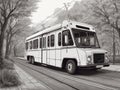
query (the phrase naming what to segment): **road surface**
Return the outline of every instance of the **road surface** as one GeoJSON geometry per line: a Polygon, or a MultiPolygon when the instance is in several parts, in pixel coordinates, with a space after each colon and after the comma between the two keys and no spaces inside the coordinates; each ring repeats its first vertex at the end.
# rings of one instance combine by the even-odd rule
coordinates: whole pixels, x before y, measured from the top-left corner
{"type": "Polygon", "coordinates": [[[36,65],[29,64],[26,60],[15,58],[12,59],[14,60],[16,65],[18,65],[18,66],[29,74],[33,76],[35,79],[39,80],[45,84],[50,88],[52,89],[50,90],[120,90],[120,73],[118,72],[109,71],[105,70],[100,70],[96,71],[90,70],[79,70],[76,75],[71,75],[62,70],[61,69],[48,66],[44,66],[40,64],[37,63],[36,65]]]}

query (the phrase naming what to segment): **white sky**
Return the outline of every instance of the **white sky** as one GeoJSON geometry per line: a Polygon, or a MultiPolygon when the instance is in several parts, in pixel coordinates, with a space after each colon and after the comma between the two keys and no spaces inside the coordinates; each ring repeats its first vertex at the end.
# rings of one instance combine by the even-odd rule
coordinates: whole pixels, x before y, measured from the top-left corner
{"type": "Polygon", "coordinates": [[[64,6],[64,3],[72,2],[73,5],[74,1],[82,1],[80,0],[40,0],[39,4],[38,2],[37,5],[38,9],[35,11],[37,12],[33,12],[31,17],[32,25],[30,26],[35,26],[36,25],[47,18],[48,16],[52,15],[54,11],[56,8],[60,8],[64,6]]]}

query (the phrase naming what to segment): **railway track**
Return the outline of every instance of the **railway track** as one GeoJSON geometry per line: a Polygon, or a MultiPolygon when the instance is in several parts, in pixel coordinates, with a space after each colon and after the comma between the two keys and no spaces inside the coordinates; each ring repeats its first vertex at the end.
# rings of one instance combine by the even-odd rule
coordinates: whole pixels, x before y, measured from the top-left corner
{"type": "Polygon", "coordinates": [[[48,77],[57,81],[70,87],[74,90],[81,90],[77,88],[64,82],[53,77],[38,70],[34,69],[27,65],[23,65],[25,64],[19,62],[19,64],[20,64],[30,69],[42,74],[43,75],[47,76],[48,77]]]}
{"type": "Polygon", "coordinates": [[[75,84],[81,83],[86,84],[90,86],[94,86],[96,88],[100,88],[98,89],[97,90],[101,89],[100,90],[102,89],[105,90],[119,90],[117,88],[113,88],[113,87],[103,85],[89,80],[83,78],[79,78],[74,76],[73,77],[70,75],[63,74],[56,72],[58,71],[53,70],[49,71],[48,69],[44,67],[40,67],[41,69],[41,70],[34,68],[33,67],[33,66],[28,64],[24,64],[21,62],[16,62],[28,68],[37,72],[50,78],[57,81],[58,82],[66,85],[74,90],[81,90],[80,87],[75,87],[77,86],[70,83],[66,83],[65,80],[71,81],[77,83],[75,84]],[[59,76],[57,77],[59,78],[54,77],[53,75],[59,76]],[[64,78],[64,80],[62,79],[60,78],[64,78]]]}

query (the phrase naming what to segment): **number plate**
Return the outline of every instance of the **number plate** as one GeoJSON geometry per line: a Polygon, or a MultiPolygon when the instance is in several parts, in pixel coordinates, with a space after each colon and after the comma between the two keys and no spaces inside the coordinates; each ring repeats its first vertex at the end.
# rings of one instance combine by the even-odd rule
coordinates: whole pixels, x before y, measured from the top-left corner
{"type": "Polygon", "coordinates": [[[102,68],[104,66],[102,65],[97,65],[96,68],[102,68]]]}

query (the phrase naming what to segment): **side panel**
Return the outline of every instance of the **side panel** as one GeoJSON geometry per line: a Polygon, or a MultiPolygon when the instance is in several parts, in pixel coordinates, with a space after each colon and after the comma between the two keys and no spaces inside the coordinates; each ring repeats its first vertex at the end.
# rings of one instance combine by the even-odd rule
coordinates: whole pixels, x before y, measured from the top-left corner
{"type": "Polygon", "coordinates": [[[43,37],[39,37],[39,44],[38,45],[39,49],[38,54],[39,52],[38,58],[39,56],[39,61],[37,62],[42,63],[42,50],[40,46],[41,42],[40,43],[40,38],[41,38],[43,37]]]}
{"type": "MultiPolygon", "coordinates": [[[[56,59],[55,52],[55,46],[56,48],[55,43],[56,41],[55,36],[55,32],[50,33],[50,36],[53,35],[54,35],[54,46],[49,48],[50,49],[49,52],[49,57],[50,63],[49,64],[53,66],[55,66],[56,59]]],[[[50,40],[51,42],[51,39],[50,40]]]]}
{"type": "Polygon", "coordinates": [[[35,62],[40,62],[40,58],[39,54],[40,50],[30,50],[26,52],[26,55],[29,56],[33,56],[35,60],[35,62]]]}
{"type": "Polygon", "coordinates": [[[62,61],[64,58],[71,59],[76,59],[77,61],[77,65],[81,64],[80,63],[80,60],[78,54],[77,48],[76,48],[75,44],[71,30],[72,29],[64,29],[66,30],[62,30],[62,44],[63,46],[61,50],[62,50],[61,53],[61,57],[62,61]],[[66,39],[66,37],[67,37],[67,38],[66,39]]]}
{"type": "Polygon", "coordinates": [[[41,62],[41,49],[39,47],[39,37],[37,37],[28,41],[29,42],[28,46],[28,50],[26,52],[26,56],[33,56],[35,60],[35,62],[41,62]],[[34,39],[38,39],[38,47],[39,48],[33,49],[33,45],[31,46],[30,42],[31,40],[33,44],[33,40],[36,40],[34,39]],[[32,49],[29,48],[32,47],[32,49]]]}
{"type": "Polygon", "coordinates": [[[41,63],[42,61],[41,53],[41,49],[39,49],[38,54],[38,58],[39,58],[38,62],[41,63]]]}
{"type": "Polygon", "coordinates": [[[48,47],[48,40],[49,42],[48,38],[50,35],[51,34],[47,34],[47,39],[46,37],[47,45],[46,51],[47,57],[47,63],[46,64],[50,65],[50,47],[48,47]]]}
{"type": "Polygon", "coordinates": [[[43,35],[42,42],[42,48],[43,46],[42,51],[42,55],[43,55],[42,59],[42,63],[48,64],[47,63],[47,56],[46,43],[46,35],[43,35]]]}
{"type": "MultiPolygon", "coordinates": [[[[57,31],[56,34],[55,38],[56,36],[56,43],[55,41],[56,47],[56,52],[55,50],[56,58],[56,67],[61,67],[62,60],[61,59],[61,47],[62,46],[58,45],[58,39],[61,39],[57,37],[59,36],[57,35],[61,32],[60,31],[57,31]]],[[[62,42],[61,43],[62,45],[62,42]]]]}
{"type": "Polygon", "coordinates": [[[83,49],[79,48],[77,48],[78,55],[80,59],[80,63],[79,66],[86,66],[87,64],[87,56],[85,50],[84,52],[84,47],[83,49]]]}
{"type": "Polygon", "coordinates": [[[78,55],[77,48],[75,47],[64,47],[62,50],[62,56],[61,54],[62,58],[62,59],[67,58],[71,58],[76,59],[78,64],[76,65],[79,65],[80,61],[78,55]]]}

